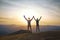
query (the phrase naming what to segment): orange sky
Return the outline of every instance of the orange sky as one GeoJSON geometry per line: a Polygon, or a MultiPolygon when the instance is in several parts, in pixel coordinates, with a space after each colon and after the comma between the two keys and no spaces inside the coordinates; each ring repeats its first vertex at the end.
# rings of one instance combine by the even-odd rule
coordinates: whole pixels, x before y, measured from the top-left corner
{"type": "MultiPolygon", "coordinates": [[[[0,24],[2,24],[6,25],[4,24],[9,25],[14,24],[15,25],[19,25],[24,26],[22,25],[27,25],[27,21],[25,19],[21,20],[20,20],[16,18],[17,19],[11,18],[4,18],[0,19],[0,24]]],[[[51,20],[44,19],[46,20],[43,20],[41,18],[40,25],[59,25],[60,24],[59,20],[55,19],[57,20],[49,19],[51,20]]],[[[31,23],[33,25],[35,25],[35,20],[33,19],[31,23]]]]}

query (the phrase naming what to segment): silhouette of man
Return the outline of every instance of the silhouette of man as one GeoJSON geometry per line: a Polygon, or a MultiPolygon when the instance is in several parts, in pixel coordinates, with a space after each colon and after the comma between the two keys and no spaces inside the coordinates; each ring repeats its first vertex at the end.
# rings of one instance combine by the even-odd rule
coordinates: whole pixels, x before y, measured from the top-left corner
{"type": "Polygon", "coordinates": [[[28,25],[27,28],[29,31],[29,28],[32,33],[31,22],[33,18],[32,16],[32,19],[28,18],[28,20],[24,15],[24,17],[27,21],[28,25]]]}
{"type": "Polygon", "coordinates": [[[39,22],[42,17],[42,16],[38,19],[39,18],[35,19],[35,17],[33,16],[35,21],[36,21],[36,32],[40,32],[39,26],[39,22]]]}

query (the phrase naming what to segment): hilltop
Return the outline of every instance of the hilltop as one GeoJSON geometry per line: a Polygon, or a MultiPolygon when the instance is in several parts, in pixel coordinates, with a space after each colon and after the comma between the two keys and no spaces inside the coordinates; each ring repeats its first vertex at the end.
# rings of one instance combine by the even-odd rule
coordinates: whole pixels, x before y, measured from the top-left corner
{"type": "Polygon", "coordinates": [[[0,36],[0,40],[60,40],[60,31],[49,31],[47,32],[35,33],[28,33],[16,34],[12,35],[0,36]]]}

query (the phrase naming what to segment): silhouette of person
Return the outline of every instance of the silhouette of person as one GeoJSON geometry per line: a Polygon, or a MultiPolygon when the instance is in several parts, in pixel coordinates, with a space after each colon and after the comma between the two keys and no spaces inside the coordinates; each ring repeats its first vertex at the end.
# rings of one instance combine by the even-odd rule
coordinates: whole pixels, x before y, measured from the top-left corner
{"type": "Polygon", "coordinates": [[[39,22],[42,17],[42,16],[38,19],[39,18],[35,19],[35,17],[33,16],[35,21],[36,21],[36,32],[40,32],[39,26],[39,22]]]}
{"type": "Polygon", "coordinates": [[[33,18],[32,16],[32,19],[28,18],[28,20],[24,15],[24,17],[27,21],[28,25],[27,28],[29,31],[29,28],[32,33],[31,22],[33,18]]]}

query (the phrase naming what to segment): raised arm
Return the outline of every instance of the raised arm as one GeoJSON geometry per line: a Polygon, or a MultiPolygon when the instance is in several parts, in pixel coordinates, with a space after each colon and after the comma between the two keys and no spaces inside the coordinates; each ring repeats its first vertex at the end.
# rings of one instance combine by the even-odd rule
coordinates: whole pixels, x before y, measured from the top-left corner
{"type": "Polygon", "coordinates": [[[33,16],[31,20],[35,17],[33,16]]]}
{"type": "Polygon", "coordinates": [[[26,20],[28,19],[24,16],[24,17],[26,20]]]}
{"type": "Polygon", "coordinates": [[[39,22],[40,20],[42,17],[42,15],[39,19],[39,22]]]}
{"type": "Polygon", "coordinates": [[[33,15],[34,20],[36,20],[34,16],[33,15]]]}

